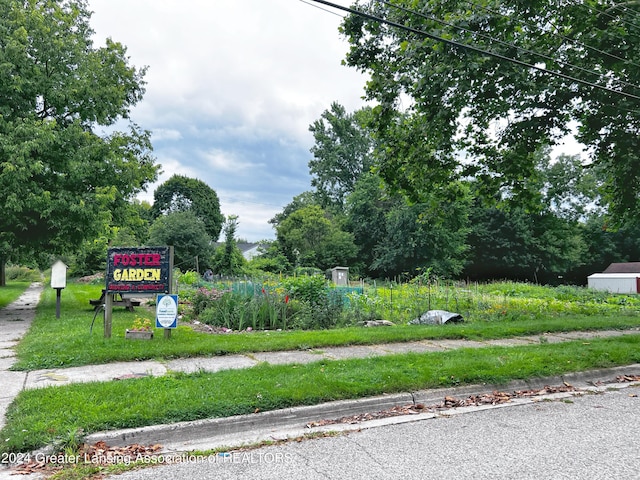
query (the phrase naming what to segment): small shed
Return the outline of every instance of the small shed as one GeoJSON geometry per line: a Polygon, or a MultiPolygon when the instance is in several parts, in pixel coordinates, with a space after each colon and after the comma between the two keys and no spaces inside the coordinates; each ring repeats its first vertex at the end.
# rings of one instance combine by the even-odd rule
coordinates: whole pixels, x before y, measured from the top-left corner
{"type": "Polygon", "coordinates": [[[634,294],[640,293],[640,262],[629,262],[625,263],[613,263],[601,273],[594,273],[588,277],[588,287],[595,290],[607,291],[611,293],[634,294]]]}
{"type": "Polygon", "coordinates": [[[349,267],[337,267],[331,268],[332,276],[332,281],[335,285],[342,286],[348,286],[348,275],[349,267]]]}

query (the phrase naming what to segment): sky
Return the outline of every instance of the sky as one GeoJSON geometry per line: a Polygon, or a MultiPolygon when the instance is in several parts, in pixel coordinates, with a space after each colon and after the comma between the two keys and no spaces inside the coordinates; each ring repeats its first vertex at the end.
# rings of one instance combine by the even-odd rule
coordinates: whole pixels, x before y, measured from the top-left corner
{"type": "MultiPolygon", "coordinates": [[[[365,77],[354,69],[341,64],[349,45],[337,30],[345,12],[298,0],[88,0],[94,37],[94,47],[102,47],[108,37],[126,46],[130,64],[137,67],[147,66],[145,97],[131,112],[131,120],[144,129],[151,131],[155,157],[162,168],[160,179],[138,198],[152,202],[155,188],[175,174],[199,179],[215,190],[220,200],[222,215],[238,215],[237,237],[251,242],[275,238],[275,232],[268,220],[290,203],[294,196],[311,189],[308,165],[314,140],[309,127],[335,100],[351,112],[363,106],[365,77]]],[[[337,4],[348,6],[352,1],[335,0],[337,4]]]]}

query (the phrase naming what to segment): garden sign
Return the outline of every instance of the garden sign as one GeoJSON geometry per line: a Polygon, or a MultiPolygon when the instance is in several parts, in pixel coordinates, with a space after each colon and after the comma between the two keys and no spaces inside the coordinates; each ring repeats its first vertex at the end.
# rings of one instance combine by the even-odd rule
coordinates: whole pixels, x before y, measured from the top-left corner
{"type": "Polygon", "coordinates": [[[105,337],[110,339],[111,331],[112,300],[114,294],[133,296],[155,296],[159,294],[171,293],[171,288],[173,264],[173,246],[161,246],[159,247],[119,247],[107,249],[107,261],[105,293],[105,337]]]}
{"type": "Polygon", "coordinates": [[[147,294],[170,293],[171,262],[171,247],[120,247],[108,249],[107,256],[106,293],[126,293],[147,294]]]}

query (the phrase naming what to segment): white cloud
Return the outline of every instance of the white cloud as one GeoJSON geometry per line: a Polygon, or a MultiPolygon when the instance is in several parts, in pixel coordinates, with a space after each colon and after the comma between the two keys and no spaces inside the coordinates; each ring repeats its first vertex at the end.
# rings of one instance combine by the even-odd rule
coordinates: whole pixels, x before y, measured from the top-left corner
{"type": "Polygon", "coordinates": [[[244,162],[231,153],[221,149],[212,149],[206,152],[202,152],[201,155],[205,160],[208,166],[209,166],[215,170],[225,172],[234,172],[245,171],[253,166],[251,162],[244,162]]]}
{"type": "Polygon", "coordinates": [[[203,180],[219,194],[223,213],[240,215],[239,236],[252,240],[274,237],[268,220],[296,195],[310,188],[307,165],[313,140],[308,128],[334,100],[351,110],[361,107],[364,79],[359,73],[340,64],[349,46],[338,34],[339,17],[299,1],[285,0],[190,0],[186,3],[175,0],[89,0],[96,45],[103,45],[107,36],[127,46],[131,64],[140,67],[148,65],[145,99],[132,111],[132,119],[142,127],[152,131],[155,153],[165,172],[161,181],[176,173],[203,180]],[[244,198],[244,203],[231,201],[226,198],[244,198]],[[222,187],[231,194],[220,195],[222,187]],[[260,202],[273,203],[276,207],[269,207],[260,202]]]}
{"type": "Polygon", "coordinates": [[[157,128],[152,133],[152,141],[169,140],[178,140],[182,139],[182,134],[177,130],[173,129],[169,129],[157,128]]]}

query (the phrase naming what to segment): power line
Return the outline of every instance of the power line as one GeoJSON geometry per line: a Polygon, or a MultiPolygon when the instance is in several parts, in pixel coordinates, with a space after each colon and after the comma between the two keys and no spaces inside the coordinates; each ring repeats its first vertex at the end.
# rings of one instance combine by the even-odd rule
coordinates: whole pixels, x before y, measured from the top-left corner
{"type": "MultiPolygon", "coordinates": [[[[622,4],[617,4],[619,5],[615,5],[608,10],[614,10],[619,8],[623,9],[623,12],[629,13],[632,17],[640,18],[640,13],[622,4]]],[[[636,0],[635,4],[640,6],[640,4],[636,0]]],[[[626,2],[629,3],[631,2],[626,2]]]]}
{"type": "MultiPolygon", "coordinates": [[[[460,30],[470,33],[475,36],[509,47],[517,49],[523,52],[538,56],[544,59],[570,68],[574,68],[580,71],[603,78],[603,74],[554,58],[545,54],[539,53],[493,37],[476,31],[441,20],[435,17],[411,10],[401,6],[393,4],[385,0],[379,0],[379,2],[391,7],[402,11],[406,13],[419,16],[425,19],[429,20],[460,30]]],[[[633,88],[640,89],[640,86],[618,79],[617,83],[628,86],[633,88]]]]}
{"type": "Polygon", "coordinates": [[[581,7],[589,9],[590,11],[594,13],[598,16],[603,16],[608,17],[613,20],[617,20],[636,28],[640,30],[640,25],[629,21],[621,17],[615,16],[608,12],[615,10],[615,5],[611,8],[604,10],[599,10],[583,3],[569,2],[571,4],[577,7],[581,7]]]}
{"type": "Polygon", "coordinates": [[[600,85],[565,74],[557,71],[551,70],[516,59],[474,46],[465,44],[452,40],[446,39],[437,35],[392,21],[364,12],[349,7],[345,7],[326,0],[309,0],[314,2],[323,4],[349,13],[358,16],[410,32],[459,48],[469,50],[516,64],[528,68],[565,79],[580,84],[639,101],[640,97],[630,93],[600,85]]]}
{"type": "Polygon", "coordinates": [[[298,0],[301,2],[308,5],[318,9],[326,12],[332,14],[341,18],[345,18],[345,16],[333,11],[321,7],[317,5],[312,4],[305,0],[298,0]]]}
{"type": "MultiPolygon", "coordinates": [[[[604,51],[593,46],[559,33],[559,29],[556,25],[551,24],[555,31],[555,32],[551,34],[576,45],[587,49],[593,51],[610,58],[638,68],[640,68],[640,64],[635,63],[627,59],[618,56],[609,52],[604,51]]],[[[483,10],[494,15],[504,17],[511,21],[514,18],[485,6],[469,0],[465,0],[465,3],[483,10]]],[[[518,19],[521,23],[531,26],[535,26],[534,22],[529,22],[525,20],[518,19]]]]}

